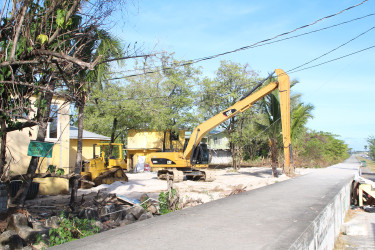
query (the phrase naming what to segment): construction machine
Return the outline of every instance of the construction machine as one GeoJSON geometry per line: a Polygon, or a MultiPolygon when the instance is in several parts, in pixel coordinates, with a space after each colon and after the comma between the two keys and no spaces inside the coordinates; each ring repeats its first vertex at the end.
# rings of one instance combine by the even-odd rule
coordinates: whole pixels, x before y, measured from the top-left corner
{"type": "MultiPolygon", "coordinates": [[[[116,181],[128,181],[128,178],[123,169],[127,169],[127,165],[123,157],[123,145],[119,143],[98,143],[93,145],[93,159],[86,161],[83,165],[81,175],[83,179],[95,183],[95,186],[102,184],[111,184],[116,181]],[[96,155],[96,148],[98,145],[101,149],[100,155],[96,155]],[[112,148],[112,152],[116,151],[117,157],[109,153],[111,146],[112,148]]],[[[81,182],[81,188],[91,188],[93,185],[86,182],[81,182]]]]}
{"type": "Polygon", "coordinates": [[[282,69],[277,69],[262,81],[257,84],[250,92],[243,96],[240,100],[230,107],[199,125],[193,131],[189,140],[185,145],[183,151],[177,152],[153,152],[148,155],[147,162],[151,167],[160,169],[157,174],[160,179],[164,179],[168,174],[176,182],[182,181],[185,175],[187,179],[211,181],[215,181],[215,176],[213,172],[208,170],[209,156],[207,145],[201,142],[202,138],[211,130],[239,113],[243,112],[248,109],[256,102],[273,91],[279,89],[283,140],[284,148],[284,152],[285,168],[290,168],[291,158],[290,118],[290,82],[289,77],[282,69]],[[271,78],[275,72],[277,76],[277,81],[271,82],[262,88],[257,90],[267,79],[271,78]]]}

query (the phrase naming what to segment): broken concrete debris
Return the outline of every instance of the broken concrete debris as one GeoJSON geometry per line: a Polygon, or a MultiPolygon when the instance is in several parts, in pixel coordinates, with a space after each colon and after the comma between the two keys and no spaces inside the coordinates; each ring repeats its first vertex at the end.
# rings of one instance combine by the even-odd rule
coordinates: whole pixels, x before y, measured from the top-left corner
{"type": "MultiPolygon", "coordinates": [[[[119,226],[123,226],[131,224],[137,221],[145,220],[159,214],[158,206],[156,202],[149,199],[147,195],[142,195],[142,201],[149,205],[147,210],[143,207],[139,205],[139,201],[130,199],[123,197],[119,198],[114,194],[99,192],[93,198],[91,202],[86,202],[89,200],[86,196],[85,202],[81,203],[81,208],[76,211],[73,215],[83,219],[95,220],[95,225],[99,228],[100,232],[108,230],[119,226]]],[[[59,227],[61,218],[55,215],[49,215],[44,212],[34,215],[29,214],[27,210],[23,210],[22,213],[9,213],[7,218],[3,221],[7,223],[2,229],[3,232],[0,236],[0,249],[19,249],[34,244],[38,238],[43,240],[44,242],[48,242],[48,237],[50,229],[59,227]]],[[[29,249],[35,249],[35,245],[34,247],[29,249]]],[[[39,244],[38,246],[44,246],[39,244]]],[[[46,244],[44,247],[48,247],[46,244]]]]}

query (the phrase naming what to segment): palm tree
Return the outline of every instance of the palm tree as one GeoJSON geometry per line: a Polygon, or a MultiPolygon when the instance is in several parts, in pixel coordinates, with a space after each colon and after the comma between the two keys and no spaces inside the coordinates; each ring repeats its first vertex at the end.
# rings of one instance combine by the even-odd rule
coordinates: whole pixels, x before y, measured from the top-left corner
{"type": "Polygon", "coordinates": [[[261,111],[264,115],[264,121],[261,123],[256,122],[256,125],[260,131],[265,131],[267,138],[269,142],[271,157],[271,164],[273,177],[278,177],[277,167],[278,147],[280,143],[281,137],[281,119],[280,104],[278,94],[277,90],[271,93],[261,100],[260,107],[261,111]]]}
{"type": "MultiPolygon", "coordinates": [[[[82,157],[82,146],[83,126],[84,110],[88,94],[93,87],[103,89],[103,80],[107,79],[110,72],[110,64],[108,63],[100,63],[92,70],[82,71],[81,74],[77,76],[78,84],[87,83],[81,87],[76,103],[76,107],[78,107],[78,131],[77,154],[74,172],[78,175],[81,171],[82,157]]],[[[107,32],[103,30],[97,30],[95,29],[91,32],[96,32],[95,38],[89,41],[83,41],[85,54],[89,57],[90,61],[94,61],[100,58],[104,62],[111,58],[119,58],[123,56],[123,52],[121,44],[119,40],[113,37],[107,32]]],[[[75,201],[76,193],[78,186],[78,178],[72,181],[73,186],[71,196],[70,204],[72,208],[75,201]]],[[[79,86],[73,86],[77,88],[79,86]]]]}
{"type": "Polygon", "coordinates": [[[292,109],[291,114],[291,136],[292,142],[295,142],[298,136],[303,132],[304,132],[305,126],[308,120],[309,119],[313,118],[313,116],[311,112],[314,110],[314,106],[310,104],[299,103],[297,106],[292,109]]]}
{"type": "MultiPolygon", "coordinates": [[[[264,97],[260,104],[260,110],[264,115],[264,121],[261,123],[255,122],[258,129],[265,132],[270,146],[271,161],[272,173],[274,177],[278,177],[277,166],[278,152],[282,147],[281,120],[281,116],[279,96],[279,92],[277,89],[265,97],[264,97]]],[[[313,118],[311,113],[314,108],[311,104],[303,104],[300,100],[300,94],[295,94],[291,96],[292,109],[291,112],[291,133],[292,141],[295,141],[296,136],[300,134],[304,129],[307,122],[309,118],[313,118]]],[[[297,81],[291,81],[291,87],[298,83],[297,81]]],[[[276,79],[271,79],[268,81],[276,81],[276,79]]]]}

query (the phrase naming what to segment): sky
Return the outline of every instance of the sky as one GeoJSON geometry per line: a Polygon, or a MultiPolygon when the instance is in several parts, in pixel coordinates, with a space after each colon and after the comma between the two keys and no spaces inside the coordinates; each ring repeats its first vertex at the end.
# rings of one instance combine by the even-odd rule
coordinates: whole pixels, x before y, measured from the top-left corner
{"type": "MultiPolygon", "coordinates": [[[[252,0],[236,1],[217,0],[213,1],[192,0],[186,1],[169,1],[133,0],[125,11],[115,17],[115,23],[110,32],[130,45],[136,43],[146,51],[162,51],[175,52],[174,57],[178,60],[190,60],[229,51],[264,40],[313,22],[320,19],[362,2],[364,0],[292,0],[288,1],[272,0],[256,1],[252,0]]],[[[314,105],[313,118],[306,126],[312,130],[330,132],[337,135],[355,150],[363,150],[368,136],[375,136],[375,81],[373,75],[375,63],[375,47],[363,52],[313,68],[289,74],[290,78],[300,82],[293,88],[293,92],[302,94],[302,101],[314,105]]],[[[266,77],[268,73],[278,68],[288,71],[342,45],[340,48],[306,66],[310,66],[340,57],[375,45],[375,15],[311,34],[264,46],[241,51],[196,64],[206,76],[213,77],[222,59],[248,65],[262,76],[266,77]],[[364,32],[367,32],[348,43],[346,43],[364,32]]],[[[364,4],[300,30],[289,35],[297,35],[375,13],[375,0],[368,0],[364,4]]]]}

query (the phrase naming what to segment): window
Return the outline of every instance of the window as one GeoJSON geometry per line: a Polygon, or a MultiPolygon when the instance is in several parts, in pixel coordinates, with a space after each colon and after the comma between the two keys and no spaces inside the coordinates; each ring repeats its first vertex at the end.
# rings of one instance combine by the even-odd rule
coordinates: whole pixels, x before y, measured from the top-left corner
{"type": "Polygon", "coordinates": [[[52,139],[58,139],[58,107],[56,104],[52,104],[54,105],[51,105],[50,116],[50,121],[47,130],[47,138],[52,139]]]}
{"type": "Polygon", "coordinates": [[[216,137],[214,137],[214,144],[218,144],[218,138],[216,137]]]}

